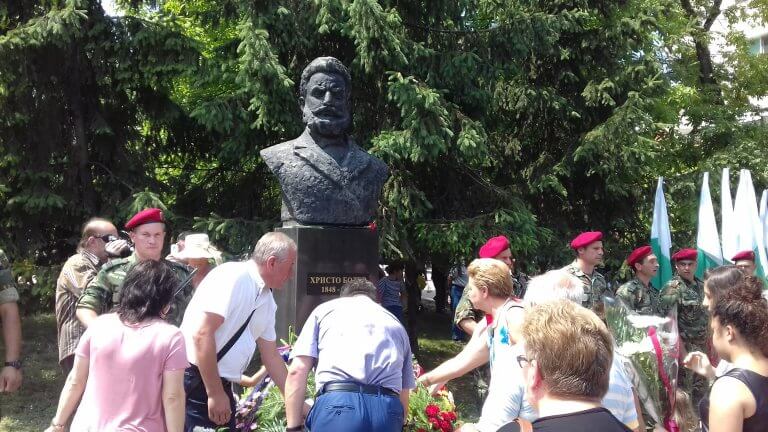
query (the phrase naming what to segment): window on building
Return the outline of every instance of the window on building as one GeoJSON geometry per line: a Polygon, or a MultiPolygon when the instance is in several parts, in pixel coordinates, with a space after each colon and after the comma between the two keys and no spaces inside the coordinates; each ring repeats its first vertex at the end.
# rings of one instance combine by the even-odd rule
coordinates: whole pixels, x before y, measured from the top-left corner
{"type": "Polygon", "coordinates": [[[749,40],[749,47],[750,53],[755,54],[768,54],[768,33],[759,37],[754,38],[749,40]]]}

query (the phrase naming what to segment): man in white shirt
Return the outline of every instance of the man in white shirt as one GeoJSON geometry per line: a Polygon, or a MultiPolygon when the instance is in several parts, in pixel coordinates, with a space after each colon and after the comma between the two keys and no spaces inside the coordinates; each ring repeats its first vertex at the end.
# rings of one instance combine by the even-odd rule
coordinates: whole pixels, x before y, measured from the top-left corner
{"type": "Polygon", "coordinates": [[[201,282],[187,308],[181,327],[185,339],[188,359],[192,366],[185,372],[185,390],[187,394],[185,431],[192,431],[195,427],[216,428],[223,425],[235,431],[234,414],[235,401],[231,390],[225,388],[233,382],[238,382],[257,346],[262,361],[270,376],[282,392],[284,388],[287,371],[284,361],[276,349],[275,312],[277,307],[272,295],[272,289],[280,289],[291,276],[296,259],[296,244],[283,233],[272,232],[264,235],[257,243],[251,259],[241,262],[225,263],[213,269],[201,282]]]}

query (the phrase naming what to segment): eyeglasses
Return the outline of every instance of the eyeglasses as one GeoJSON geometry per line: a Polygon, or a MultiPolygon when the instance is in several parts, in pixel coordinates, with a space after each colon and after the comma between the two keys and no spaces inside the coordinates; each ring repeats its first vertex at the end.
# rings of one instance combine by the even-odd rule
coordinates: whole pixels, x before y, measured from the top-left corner
{"type": "Polygon", "coordinates": [[[93,236],[102,240],[103,242],[108,243],[112,241],[114,241],[118,239],[119,238],[115,236],[110,234],[107,234],[99,236],[93,236]]]}
{"type": "Polygon", "coordinates": [[[524,355],[520,355],[516,357],[517,362],[521,369],[525,367],[530,364],[530,360],[528,360],[524,355]]]}

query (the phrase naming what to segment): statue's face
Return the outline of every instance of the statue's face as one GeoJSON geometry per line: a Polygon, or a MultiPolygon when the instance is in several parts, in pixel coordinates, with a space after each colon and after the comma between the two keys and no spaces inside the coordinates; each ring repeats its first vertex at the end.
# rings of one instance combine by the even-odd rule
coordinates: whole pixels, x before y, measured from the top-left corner
{"type": "Polygon", "coordinates": [[[341,135],[349,128],[351,121],[350,112],[346,95],[347,91],[344,79],[339,74],[319,72],[311,76],[306,87],[306,93],[303,103],[303,120],[312,131],[324,136],[332,137],[341,135]]]}

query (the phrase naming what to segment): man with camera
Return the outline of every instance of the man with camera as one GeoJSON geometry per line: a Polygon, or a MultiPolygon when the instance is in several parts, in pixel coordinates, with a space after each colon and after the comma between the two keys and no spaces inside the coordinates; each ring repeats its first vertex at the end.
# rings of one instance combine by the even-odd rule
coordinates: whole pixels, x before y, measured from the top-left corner
{"type": "Polygon", "coordinates": [[[75,311],[78,299],[87,285],[96,275],[101,267],[111,258],[119,257],[131,248],[125,240],[119,238],[116,227],[108,220],[100,218],[92,218],[83,225],[80,240],[77,247],[77,253],[68,258],[63,266],[57,281],[55,311],[56,315],[59,355],[59,363],[64,373],[68,374],[74,364],[74,352],[84,328],[75,315],[75,311]]]}
{"type": "MultiPolygon", "coordinates": [[[[121,287],[127,272],[140,261],[162,259],[162,255],[166,230],[166,226],[162,211],[157,208],[148,208],[137,213],[126,223],[125,227],[129,232],[130,239],[133,244],[134,250],[132,254],[126,258],[116,259],[103,266],[96,275],[87,285],[76,305],[76,316],[85,327],[99,315],[107,312],[115,305],[119,303],[121,287]]],[[[174,272],[182,283],[181,289],[174,295],[170,310],[165,318],[169,323],[179,326],[193,290],[191,282],[192,273],[188,267],[182,264],[169,261],[174,272]]]]}

